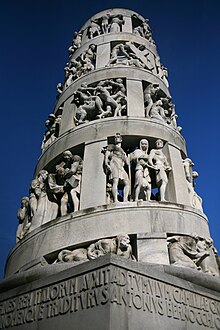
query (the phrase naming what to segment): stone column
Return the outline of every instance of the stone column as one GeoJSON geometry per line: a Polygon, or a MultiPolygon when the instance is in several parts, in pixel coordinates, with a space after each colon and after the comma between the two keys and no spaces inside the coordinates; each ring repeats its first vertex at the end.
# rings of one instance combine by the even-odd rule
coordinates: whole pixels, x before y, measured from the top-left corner
{"type": "Polygon", "coordinates": [[[143,90],[142,81],[139,80],[127,79],[127,90],[128,110],[128,116],[140,117],[144,117],[145,116],[144,103],[143,90]]]}
{"type": "Polygon", "coordinates": [[[132,33],[132,21],[130,16],[123,16],[123,18],[125,22],[122,26],[122,32],[127,32],[132,33]]]}
{"type": "Polygon", "coordinates": [[[169,258],[167,244],[167,235],[164,233],[146,233],[144,234],[137,234],[137,243],[138,257],[138,261],[143,262],[145,262],[157,264],[169,264],[169,258]]]}
{"type": "Polygon", "coordinates": [[[111,52],[110,46],[110,42],[109,42],[97,46],[96,64],[96,69],[100,68],[104,68],[108,63],[110,58],[110,50],[111,52]]]}
{"type": "Polygon", "coordinates": [[[187,184],[185,177],[184,169],[183,167],[181,154],[179,149],[168,143],[165,148],[166,149],[167,147],[168,156],[168,160],[172,169],[172,170],[169,174],[169,180],[167,188],[168,200],[171,201],[178,203],[187,205],[191,205],[188,191],[187,184]]]}
{"type": "Polygon", "coordinates": [[[107,138],[99,140],[91,141],[86,142],[85,146],[84,157],[84,161],[82,177],[82,183],[80,197],[80,209],[82,209],[96,206],[106,204],[106,176],[103,169],[103,160],[104,158],[102,152],[102,148],[107,145],[107,138]]]}
{"type": "Polygon", "coordinates": [[[72,100],[72,98],[70,98],[64,103],[62,115],[61,124],[59,135],[61,135],[65,132],[75,127],[74,118],[74,109],[75,105],[71,104],[72,100]]]}

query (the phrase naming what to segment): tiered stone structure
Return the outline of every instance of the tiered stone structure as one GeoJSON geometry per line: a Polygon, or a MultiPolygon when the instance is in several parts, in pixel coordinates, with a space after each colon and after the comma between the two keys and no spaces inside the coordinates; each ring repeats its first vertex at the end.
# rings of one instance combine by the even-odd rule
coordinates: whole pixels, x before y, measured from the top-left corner
{"type": "Polygon", "coordinates": [[[25,284],[24,277],[33,284],[3,297],[12,301],[8,309],[2,304],[0,328],[7,328],[17,325],[19,329],[44,329],[51,327],[70,329],[72,325],[79,329],[144,329],[149,321],[149,329],[194,329],[207,327],[220,329],[219,306],[214,292],[217,287],[218,279],[214,279],[211,275],[219,276],[218,262],[209,231],[208,222],[202,208],[202,201],[194,189],[194,180],[198,175],[192,168],[194,164],[187,155],[185,141],[177,124],[177,117],[169,90],[168,71],[161,63],[148,21],[133,11],[122,9],[110,9],[93,16],[75,35],[69,50],[69,61],[64,68],[65,76],[64,82],[57,85],[57,100],[53,114],[50,114],[45,124],[46,128],[42,144],[42,154],[37,164],[34,179],[31,183],[29,196],[24,197],[18,212],[19,225],[17,233],[17,243],[8,258],[5,272],[6,278],[0,287],[4,290],[25,284]],[[201,299],[197,292],[206,297],[206,309],[189,303],[190,297],[201,299]],[[180,289],[185,298],[177,299],[174,293],[180,289]],[[13,301],[20,293],[20,309],[13,301]],[[197,286],[190,285],[185,281],[177,278],[183,276],[197,286]],[[202,277],[208,284],[203,292],[199,285],[203,285],[202,277]],[[81,293],[89,291],[91,296],[83,297],[81,293]],[[23,310],[23,316],[17,319],[18,312],[23,310]],[[150,262],[153,272],[146,271],[150,262]],[[128,293],[120,291],[125,284],[128,293]],[[153,287],[149,301],[149,286],[153,287]],[[90,280],[84,278],[82,274],[88,274],[90,280]],[[43,290],[46,286],[48,293],[44,296],[43,290]],[[60,275],[60,270],[70,268],[60,275]],[[102,256],[111,253],[117,256],[102,256]],[[119,287],[114,293],[114,284],[119,287]],[[133,314],[126,315],[132,308],[133,314]],[[140,290],[141,295],[134,293],[140,290]],[[45,275],[49,276],[45,283],[45,275]],[[34,282],[40,278],[42,282],[34,282]]]}

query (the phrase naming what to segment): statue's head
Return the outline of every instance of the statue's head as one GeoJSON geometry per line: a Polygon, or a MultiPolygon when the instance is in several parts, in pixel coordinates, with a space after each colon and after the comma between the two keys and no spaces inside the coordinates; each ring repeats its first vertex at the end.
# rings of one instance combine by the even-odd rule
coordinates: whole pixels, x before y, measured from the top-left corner
{"type": "Polygon", "coordinates": [[[130,239],[128,235],[126,234],[120,234],[116,237],[118,246],[121,249],[127,249],[130,244],[130,239]]]}
{"type": "Polygon", "coordinates": [[[95,50],[96,46],[95,44],[90,44],[89,47],[90,49],[95,50]]]}
{"type": "Polygon", "coordinates": [[[48,173],[46,170],[41,170],[38,175],[38,178],[41,178],[43,181],[47,179],[48,173]]]}
{"type": "Polygon", "coordinates": [[[56,168],[57,175],[60,177],[64,177],[65,173],[65,169],[63,167],[60,167],[56,168]]]}
{"type": "Polygon", "coordinates": [[[73,156],[71,152],[69,150],[65,150],[67,151],[63,152],[63,158],[66,160],[71,160],[73,156]]]}
{"type": "Polygon", "coordinates": [[[157,139],[159,140],[156,140],[156,148],[160,149],[163,148],[163,141],[161,139],[157,139]]]}
{"type": "Polygon", "coordinates": [[[116,81],[118,83],[123,83],[123,80],[121,78],[117,78],[116,81]]]}
{"type": "Polygon", "coordinates": [[[53,114],[49,114],[48,119],[51,123],[51,121],[54,122],[56,118],[57,117],[53,114]]]}
{"type": "Polygon", "coordinates": [[[146,139],[141,139],[140,142],[140,149],[144,151],[147,151],[149,146],[148,140],[146,139]]]}
{"type": "Polygon", "coordinates": [[[115,136],[115,143],[121,143],[122,142],[122,138],[120,133],[116,133],[115,136]]]}
{"type": "Polygon", "coordinates": [[[23,196],[25,197],[22,197],[21,201],[21,205],[24,206],[26,206],[26,208],[29,204],[29,198],[27,196],[23,196]]]}

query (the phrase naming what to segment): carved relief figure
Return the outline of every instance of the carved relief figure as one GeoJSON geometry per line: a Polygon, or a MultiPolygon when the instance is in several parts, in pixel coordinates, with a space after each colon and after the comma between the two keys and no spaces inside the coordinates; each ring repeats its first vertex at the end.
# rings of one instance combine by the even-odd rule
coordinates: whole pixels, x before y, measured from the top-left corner
{"type": "Polygon", "coordinates": [[[117,65],[121,64],[126,65],[133,66],[146,69],[150,71],[154,69],[155,65],[148,56],[150,54],[143,45],[140,45],[138,49],[132,42],[128,42],[124,44],[122,43],[121,43],[114,46],[111,52],[109,63],[108,62],[107,66],[117,65]]]}
{"type": "Polygon", "coordinates": [[[201,253],[204,251],[208,252],[209,254],[206,258],[202,259],[201,263],[200,264],[201,270],[205,273],[212,274],[210,275],[215,275],[219,276],[219,271],[217,261],[216,259],[217,251],[214,247],[213,245],[213,241],[211,238],[207,239],[199,237],[198,243],[197,244],[197,248],[200,253],[201,253]]]}
{"type": "Polygon", "coordinates": [[[188,190],[191,202],[192,207],[193,207],[203,212],[202,203],[202,198],[195,192],[194,188],[195,184],[194,180],[198,177],[198,173],[196,171],[192,171],[192,166],[193,168],[194,164],[190,158],[185,158],[183,161],[184,170],[186,178],[188,190]]]}
{"type": "Polygon", "coordinates": [[[118,202],[118,186],[122,184],[123,190],[123,200],[124,202],[128,201],[128,197],[130,188],[130,181],[127,173],[125,170],[125,166],[129,167],[128,158],[121,146],[122,140],[120,133],[115,134],[115,143],[109,145],[103,149],[104,157],[104,166],[106,173],[107,177],[107,181],[112,184],[112,190],[113,202],[118,202]]]}
{"type": "Polygon", "coordinates": [[[158,100],[154,103],[153,104],[150,110],[149,116],[151,117],[149,118],[156,120],[161,121],[166,123],[167,119],[166,120],[166,115],[167,111],[162,107],[163,104],[161,100],[160,99],[158,100]]]}
{"type": "Polygon", "coordinates": [[[62,262],[72,262],[83,261],[87,261],[89,260],[87,254],[87,249],[81,248],[80,248],[72,251],[67,249],[62,250],[58,255],[58,257],[55,263],[62,262]]]}
{"type": "Polygon", "coordinates": [[[48,172],[45,170],[41,170],[36,178],[31,182],[30,189],[30,195],[31,197],[30,202],[30,206],[32,211],[33,217],[31,223],[31,230],[57,217],[58,210],[58,206],[54,197],[50,192],[48,188],[48,172]]]}
{"type": "Polygon", "coordinates": [[[88,28],[88,35],[89,39],[91,39],[99,35],[100,35],[100,27],[96,20],[91,20],[91,23],[89,27],[88,28]]]}
{"type": "Polygon", "coordinates": [[[60,164],[56,166],[56,173],[49,174],[48,178],[48,182],[49,190],[55,197],[59,206],[60,211],[60,215],[63,216],[68,213],[68,203],[72,203],[74,211],[78,211],[79,207],[80,186],[82,169],[82,161],[81,157],[77,155],[72,155],[71,151],[65,151],[63,154],[63,160],[60,164]]]}
{"type": "Polygon", "coordinates": [[[47,147],[54,141],[56,140],[59,135],[60,126],[61,122],[61,115],[55,116],[54,114],[50,114],[48,117],[48,118],[45,123],[45,125],[47,129],[45,133],[44,132],[44,136],[41,147],[42,151],[44,152],[47,147]]]}
{"type": "Polygon", "coordinates": [[[171,126],[176,130],[179,132],[181,132],[182,128],[181,127],[177,125],[177,119],[178,117],[175,112],[175,106],[172,102],[172,98],[169,96],[165,96],[167,97],[160,97],[162,98],[158,99],[162,101],[162,106],[164,110],[166,123],[171,126]]]}
{"type": "Polygon", "coordinates": [[[65,88],[69,87],[72,82],[83,74],[89,73],[89,72],[93,71],[95,67],[96,55],[96,48],[95,44],[90,44],[87,50],[83,51],[81,55],[75,59],[71,58],[69,64],[68,62],[64,68],[65,74],[65,83],[64,88],[65,88]]]}
{"type": "MultiPolygon", "coordinates": [[[[133,28],[133,33],[146,39],[150,42],[150,43],[155,44],[154,40],[152,38],[152,31],[149,25],[149,19],[146,19],[146,20],[140,23],[141,24],[133,28]]],[[[133,15],[134,18],[136,18],[136,15],[133,15]]]]}
{"type": "Polygon", "coordinates": [[[96,88],[96,93],[102,101],[105,106],[105,110],[102,109],[101,113],[99,113],[98,118],[104,118],[111,115],[116,116],[121,115],[122,106],[122,102],[121,101],[126,98],[126,97],[123,91],[125,90],[124,86],[122,87],[123,84],[121,79],[119,77],[115,82],[112,80],[109,81],[107,80],[99,83],[96,88]],[[115,87],[117,88],[112,88],[115,87]]]}
{"type": "Polygon", "coordinates": [[[91,44],[87,50],[82,53],[80,57],[82,64],[82,73],[84,74],[89,72],[93,70],[94,70],[94,66],[95,54],[96,46],[93,44],[91,44]]]}
{"type": "Polygon", "coordinates": [[[125,93],[125,88],[122,79],[118,78],[115,80],[109,80],[101,81],[94,87],[88,86],[87,83],[83,83],[79,89],[74,93],[74,102],[77,106],[76,114],[74,119],[77,126],[78,125],[84,123],[84,122],[93,120],[97,118],[104,118],[110,116],[120,116],[126,114],[127,103],[127,99],[125,93]]]}
{"type": "Polygon", "coordinates": [[[107,14],[105,15],[103,15],[101,19],[101,30],[102,34],[104,34],[108,33],[108,29],[109,25],[108,20],[109,22],[109,15],[107,14]]]}
{"type": "Polygon", "coordinates": [[[83,83],[79,89],[74,93],[74,103],[78,106],[76,112],[74,119],[76,125],[79,125],[85,122],[90,120],[94,120],[97,117],[98,113],[102,113],[103,111],[102,106],[102,102],[99,96],[93,94],[96,90],[96,88],[90,87],[86,84],[88,83],[83,83]]]}
{"type": "Polygon", "coordinates": [[[69,64],[68,62],[67,64],[64,69],[64,70],[66,74],[66,80],[65,87],[68,87],[70,83],[79,77],[82,73],[82,64],[79,60],[71,59],[69,64]],[[70,74],[71,76],[71,80],[69,84],[67,81],[67,80],[69,77],[70,74]]]}
{"type": "Polygon", "coordinates": [[[89,39],[91,39],[102,34],[111,33],[117,33],[122,31],[122,25],[125,23],[122,15],[115,15],[111,16],[110,14],[105,14],[101,17],[93,20],[92,19],[90,25],[87,30],[87,34],[89,39]]]}
{"type": "Polygon", "coordinates": [[[121,43],[119,44],[118,44],[112,49],[109,62],[107,66],[110,65],[120,64],[128,64],[125,62],[123,62],[123,59],[131,59],[131,57],[127,51],[126,52],[125,45],[121,43]]]}
{"type": "Polygon", "coordinates": [[[145,116],[148,117],[149,117],[150,111],[153,105],[153,104],[156,100],[156,96],[159,89],[159,85],[157,84],[149,84],[144,91],[144,96],[145,112],[145,116]]]}
{"type": "Polygon", "coordinates": [[[136,149],[133,153],[130,154],[130,160],[134,162],[135,164],[135,173],[134,194],[134,200],[137,201],[139,200],[139,196],[141,192],[143,192],[145,197],[144,199],[148,201],[150,201],[151,197],[151,180],[148,167],[148,151],[149,145],[148,140],[144,139],[140,140],[140,149],[136,149]]]}
{"type": "Polygon", "coordinates": [[[149,19],[146,19],[142,24],[143,32],[143,36],[151,43],[155,44],[154,40],[152,38],[152,31],[149,25],[149,19]]]}
{"type": "Polygon", "coordinates": [[[190,236],[174,236],[168,239],[169,244],[170,243],[169,247],[170,263],[175,266],[184,267],[195,269],[200,269],[200,265],[203,259],[205,259],[209,254],[210,253],[206,250],[199,250],[197,244],[199,240],[199,239],[198,235],[194,235],[190,236]]]}
{"type": "Polygon", "coordinates": [[[125,23],[122,15],[116,15],[118,16],[113,16],[111,22],[109,26],[109,32],[112,33],[116,33],[121,32],[122,25],[125,23]]]}
{"type": "Polygon", "coordinates": [[[111,253],[121,256],[127,259],[134,260],[136,260],[132,253],[132,249],[130,243],[130,239],[128,235],[124,234],[121,234],[116,237],[111,239],[102,239],[93,244],[90,245],[88,249],[88,258],[91,259],[96,259],[96,258],[106,254],[111,253]]]}
{"type": "Polygon", "coordinates": [[[63,92],[63,88],[62,83],[59,82],[57,85],[57,94],[56,98],[58,99],[62,93],[63,92]]]}
{"type": "Polygon", "coordinates": [[[74,33],[74,37],[72,43],[73,44],[69,47],[68,52],[69,50],[69,55],[72,56],[75,51],[81,46],[82,38],[82,33],[80,32],[76,32],[74,33]]]}
{"type": "Polygon", "coordinates": [[[63,216],[69,212],[78,211],[79,207],[80,193],[80,187],[82,171],[83,162],[80,156],[74,155],[68,150],[63,153],[61,162],[56,166],[55,173],[49,173],[45,170],[41,170],[36,178],[31,182],[30,189],[30,217],[32,218],[31,225],[31,230],[55,218],[60,215],[63,216]]]}
{"type": "Polygon", "coordinates": [[[16,242],[19,242],[27,233],[29,229],[31,224],[30,221],[31,216],[30,211],[29,198],[25,196],[26,197],[23,197],[21,201],[21,205],[19,209],[18,210],[17,217],[19,221],[19,224],[16,233],[16,242]]]}
{"type": "Polygon", "coordinates": [[[156,183],[159,191],[159,195],[160,201],[167,201],[165,200],[165,196],[166,188],[168,183],[168,179],[167,172],[171,171],[171,168],[168,162],[166,157],[163,152],[163,141],[159,139],[156,142],[156,149],[152,149],[150,152],[149,156],[148,161],[149,166],[153,168],[155,170],[156,174],[156,183]]]}
{"type": "Polygon", "coordinates": [[[171,264],[181,267],[185,267],[199,270],[205,273],[219,276],[219,271],[217,262],[216,257],[216,251],[213,246],[213,242],[211,238],[207,239],[200,237],[196,234],[192,234],[191,236],[175,236],[168,238],[168,243],[170,259],[171,264]]]}
{"type": "Polygon", "coordinates": [[[86,261],[95,259],[106,254],[111,253],[124,257],[125,259],[137,261],[133,254],[129,236],[125,234],[121,234],[114,238],[108,238],[102,239],[96,242],[91,244],[87,249],[83,248],[76,249],[71,251],[66,249],[61,251],[58,255],[58,259],[54,263],[61,262],[67,262],[86,261]]]}

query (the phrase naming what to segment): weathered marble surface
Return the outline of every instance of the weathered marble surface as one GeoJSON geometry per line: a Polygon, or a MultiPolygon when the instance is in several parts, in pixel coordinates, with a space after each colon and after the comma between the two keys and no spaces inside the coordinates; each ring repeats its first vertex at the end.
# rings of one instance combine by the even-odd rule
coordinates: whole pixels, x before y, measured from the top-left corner
{"type": "MultiPolygon", "coordinates": [[[[220,283],[219,279],[203,274],[198,275],[197,271],[185,269],[179,271],[178,267],[166,265],[157,265],[135,262],[126,260],[122,257],[111,255],[107,255],[92,261],[78,265],[52,275],[53,264],[42,271],[41,268],[36,276],[30,270],[26,276],[27,283],[23,286],[25,282],[24,274],[14,276],[4,281],[0,285],[1,296],[0,301],[1,310],[0,317],[1,329],[35,330],[58,329],[67,329],[77,328],[84,329],[99,330],[108,329],[112,330],[119,329],[125,330],[130,329],[140,330],[144,329],[179,330],[187,329],[191,330],[212,329],[219,329],[220,283]],[[7,290],[10,284],[11,289],[7,290]]],[[[56,265],[57,269],[64,270],[63,264],[56,265]]]]}

